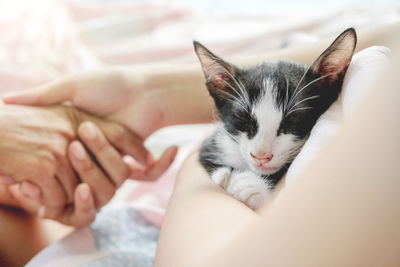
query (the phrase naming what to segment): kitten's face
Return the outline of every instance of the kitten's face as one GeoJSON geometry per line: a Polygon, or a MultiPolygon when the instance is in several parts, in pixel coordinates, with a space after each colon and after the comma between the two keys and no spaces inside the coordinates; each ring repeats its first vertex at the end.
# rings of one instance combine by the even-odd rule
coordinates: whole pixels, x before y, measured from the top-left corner
{"type": "Polygon", "coordinates": [[[292,161],[304,143],[316,119],[312,122],[318,103],[316,95],[305,101],[299,102],[304,99],[299,97],[301,93],[296,96],[296,92],[304,91],[308,89],[314,92],[318,89],[309,84],[314,77],[302,75],[308,70],[305,66],[290,62],[264,63],[237,73],[235,79],[236,86],[242,88],[238,90],[242,93],[241,101],[235,100],[226,102],[224,107],[219,108],[221,119],[228,134],[227,138],[232,138],[243,159],[251,170],[263,174],[271,174],[277,172],[286,164],[292,161]]]}
{"type": "Polygon", "coordinates": [[[341,34],[325,52],[309,67],[296,63],[285,61],[270,63],[263,63],[247,69],[240,69],[218,58],[199,43],[195,43],[196,51],[202,64],[207,81],[207,87],[216,104],[227,138],[233,139],[226,151],[240,151],[241,157],[247,164],[250,169],[260,174],[271,174],[277,172],[297,155],[318,118],[337,98],[340,91],[344,75],[355,48],[356,38],[354,30],[350,29],[341,34]]]}
{"type": "MultiPolygon", "coordinates": [[[[288,106],[294,91],[302,76],[306,68],[298,64],[286,62],[280,62],[278,63],[265,63],[242,72],[236,79],[241,82],[238,85],[243,86],[244,92],[248,95],[247,108],[245,109],[239,105],[232,103],[229,113],[222,112],[221,115],[225,129],[233,136],[243,158],[251,170],[263,174],[271,174],[276,172],[280,169],[287,163],[291,162],[304,143],[309,129],[301,128],[302,120],[307,119],[307,110],[297,112],[295,109],[300,108],[300,104],[295,105],[298,101],[292,101],[293,105],[288,106]],[[287,77],[283,69],[291,73],[290,77],[287,77]],[[291,119],[293,123],[286,123],[291,119]]],[[[311,108],[313,103],[311,100],[307,106],[311,108]]],[[[301,90],[300,86],[297,91],[301,90]]]]}

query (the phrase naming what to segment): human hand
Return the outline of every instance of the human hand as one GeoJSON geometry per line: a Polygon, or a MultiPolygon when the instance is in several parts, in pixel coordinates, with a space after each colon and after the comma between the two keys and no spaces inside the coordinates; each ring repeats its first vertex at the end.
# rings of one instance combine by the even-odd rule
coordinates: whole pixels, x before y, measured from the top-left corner
{"type": "MultiPolygon", "coordinates": [[[[152,83],[146,75],[141,76],[140,73],[135,73],[121,70],[111,69],[103,69],[105,70],[90,71],[67,77],[51,83],[26,91],[3,97],[4,103],[11,104],[34,105],[48,105],[66,102],[70,102],[74,106],[80,109],[99,116],[121,123],[144,140],[155,131],[166,125],[164,121],[166,114],[166,102],[165,98],[159,96],[157,92],[162,91],[159,87],[151,84],[152,83]]],[[[157,162],[163,162],[168,160],[162,158],[156,162],[150,155],[147,159],[152,168],[145,171],[153,177],[143,177],[143,179],[153,179],[161,175],[170,166],[157,166],[157,162]]],[[[143,143],[137,145],[143,147],[143,143]]],[[[140,176],[136,175],[136,179],[140,176]]]]}
{"type": "MultiPolygon", "coordinates": [[[[97,209],[99,209],[111,199],[119,185],[124,181],[124,179],[131,171],[124,162],[120,154],[108,141],[102,132],[93,123],[85,122],[79,127],[78,134],[80,139],[83,143],[77,140],[72,142],[68,148],[68,156],[74,169],[79,176],[82,182],[75,190],[73,203],[66,205],[61,213],[53,218],[62,223],[78,227],[86,225],[94,220],[97,209]],[[92,127],[93,135],[86,135],[91,130],[87,129],[92,127]],[[85,150],[84,144],[91,154],[91,155],[85,150]],[[101,169],[96,162],[103,167],[101,169]]],[[[28,182],[24,182],[10,186],[10,191],[12,196],[20,206],[24,207],[29,210],[38,210],[41,205],[40,200],[40,194],[38,194],[38,187],[28,182]]],[[[168,166],[173,160],[176,153],[176,149],[172,148],[165,151],[164,161],[158,163],[157,166],[168,166]]],[[[133,169],[134,172],[141,173],[141,169],[133,169]]],[[[147,177],[152,176],[151,172],[150,174],[143,175],[147,177]]],[[[152,173],[158,170],[151,169],[152,173]]]]}
{"type": "Polygon", "coordinates": [[[67,101],[79,109],[101,117],[105,117],[118,122],[124,125],[144,139],[156,130],[163,127],[163,111],[160,109],[164,99],[158,99],[144,76],[130,72],[117,69],[102,69],[104,70],[89,71],[66,77],[44,85],[28,90],[7,95],[2,98],[5,104],[36,105],[41,106],[46,105],[59,104],[67,101]]]}
{"type": "MultiPolygon", "coordinates": [[[[111,122],[101,120],[72,108],[60,106],[43,108],[16,106],[0,106],[0,173],[10,177],[17,183],[25,182],[20,185],[21,190],[31,192],[30,196],[43,203],[45,210],[42,215],[49,218],[57,218],[67,203],[71,203],[74,199],[75,189],[81,178],[75,175],[67,157],[67,147],[70,141],[77,138],[77,128],[81,121],[91,120],[98,124],[106,135],[107,140],[123,154],[135,155],[139,162],[145,162],[148,154],[147,150],[139,145],[142,141],[123,127],[111,122]],[[40,194],[36,193],[32,185],[38,185],[40,194]]],[[[109,199],[109,193],[104,199],[100,199],[102,195],[96,195],[95,200],[102,205],[109,199]]],[[[26,205],[25,210],[38,212],[38,205],[26,205]]],[[[127,177],[130,171],[126,166],[123,178],[119,178],[120,182],[127,177]]],[[[85,134],[80,134],[81,139],[85,140],[85,134]]],[[[10,191],[16,191],[15,185],[10,191]]],[[[92,145],[89,140],[88,145],[92,145]]]]}

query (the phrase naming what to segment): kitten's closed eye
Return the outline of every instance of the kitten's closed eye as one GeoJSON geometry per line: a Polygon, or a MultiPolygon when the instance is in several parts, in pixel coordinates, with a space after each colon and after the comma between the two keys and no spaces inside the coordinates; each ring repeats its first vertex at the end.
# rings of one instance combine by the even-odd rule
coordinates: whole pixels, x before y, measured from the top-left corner
{"type": "Polygon", "coordinates": [[[240,111],[235,111],[232,116],[232,124],[233,128],[238,130],[238,131],[246,134],[248,139],[253,139],[256,134],[258,130],[258,123],[255,117],[248,112],[239,110],[240,111]]]}

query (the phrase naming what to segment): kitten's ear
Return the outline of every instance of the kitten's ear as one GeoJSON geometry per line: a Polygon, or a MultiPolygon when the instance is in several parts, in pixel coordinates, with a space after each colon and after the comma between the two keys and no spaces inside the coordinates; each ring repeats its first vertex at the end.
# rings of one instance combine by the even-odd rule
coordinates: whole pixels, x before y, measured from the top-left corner
{"type": "Polygon", "coordinates": [[[234,88],[233,80],[238,71],[238,68],[226,62],[222,59],[218,57],[197,41],[193,41],[195,51],[200,61],[206,79],[206,83],[209,90],[212,96],[218,96],[222,98],[226,98],[227,94],[226,93],[230,94],[232,90],[232,85],[234,88]]]}
{"type": "Polygon", "coordinates": [[[310,69],[313,74],[321,77],[326,76],[323,80],[331,83],[337,80],[338,77],[342,77],[346,71],[349,64],[352,58],[356,45],[357,39],[356,32],[354,28],[349,28],[339,35],[335,40],[318,58],[312,65],[310,69]]]}

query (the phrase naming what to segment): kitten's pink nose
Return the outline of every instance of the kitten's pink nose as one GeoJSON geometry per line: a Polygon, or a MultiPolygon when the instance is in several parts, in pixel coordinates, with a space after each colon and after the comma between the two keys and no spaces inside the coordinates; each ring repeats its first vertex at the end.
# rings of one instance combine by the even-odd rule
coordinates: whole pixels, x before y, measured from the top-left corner
{"type": "Polygon", "coordinates": [[[273,154],[269,153],[259,153],[261,154],[256,153],[256,155],[250,152],[251,157],[260,165],[262,165],[267,163],[271,161],[273,157],[273,154]]]}

